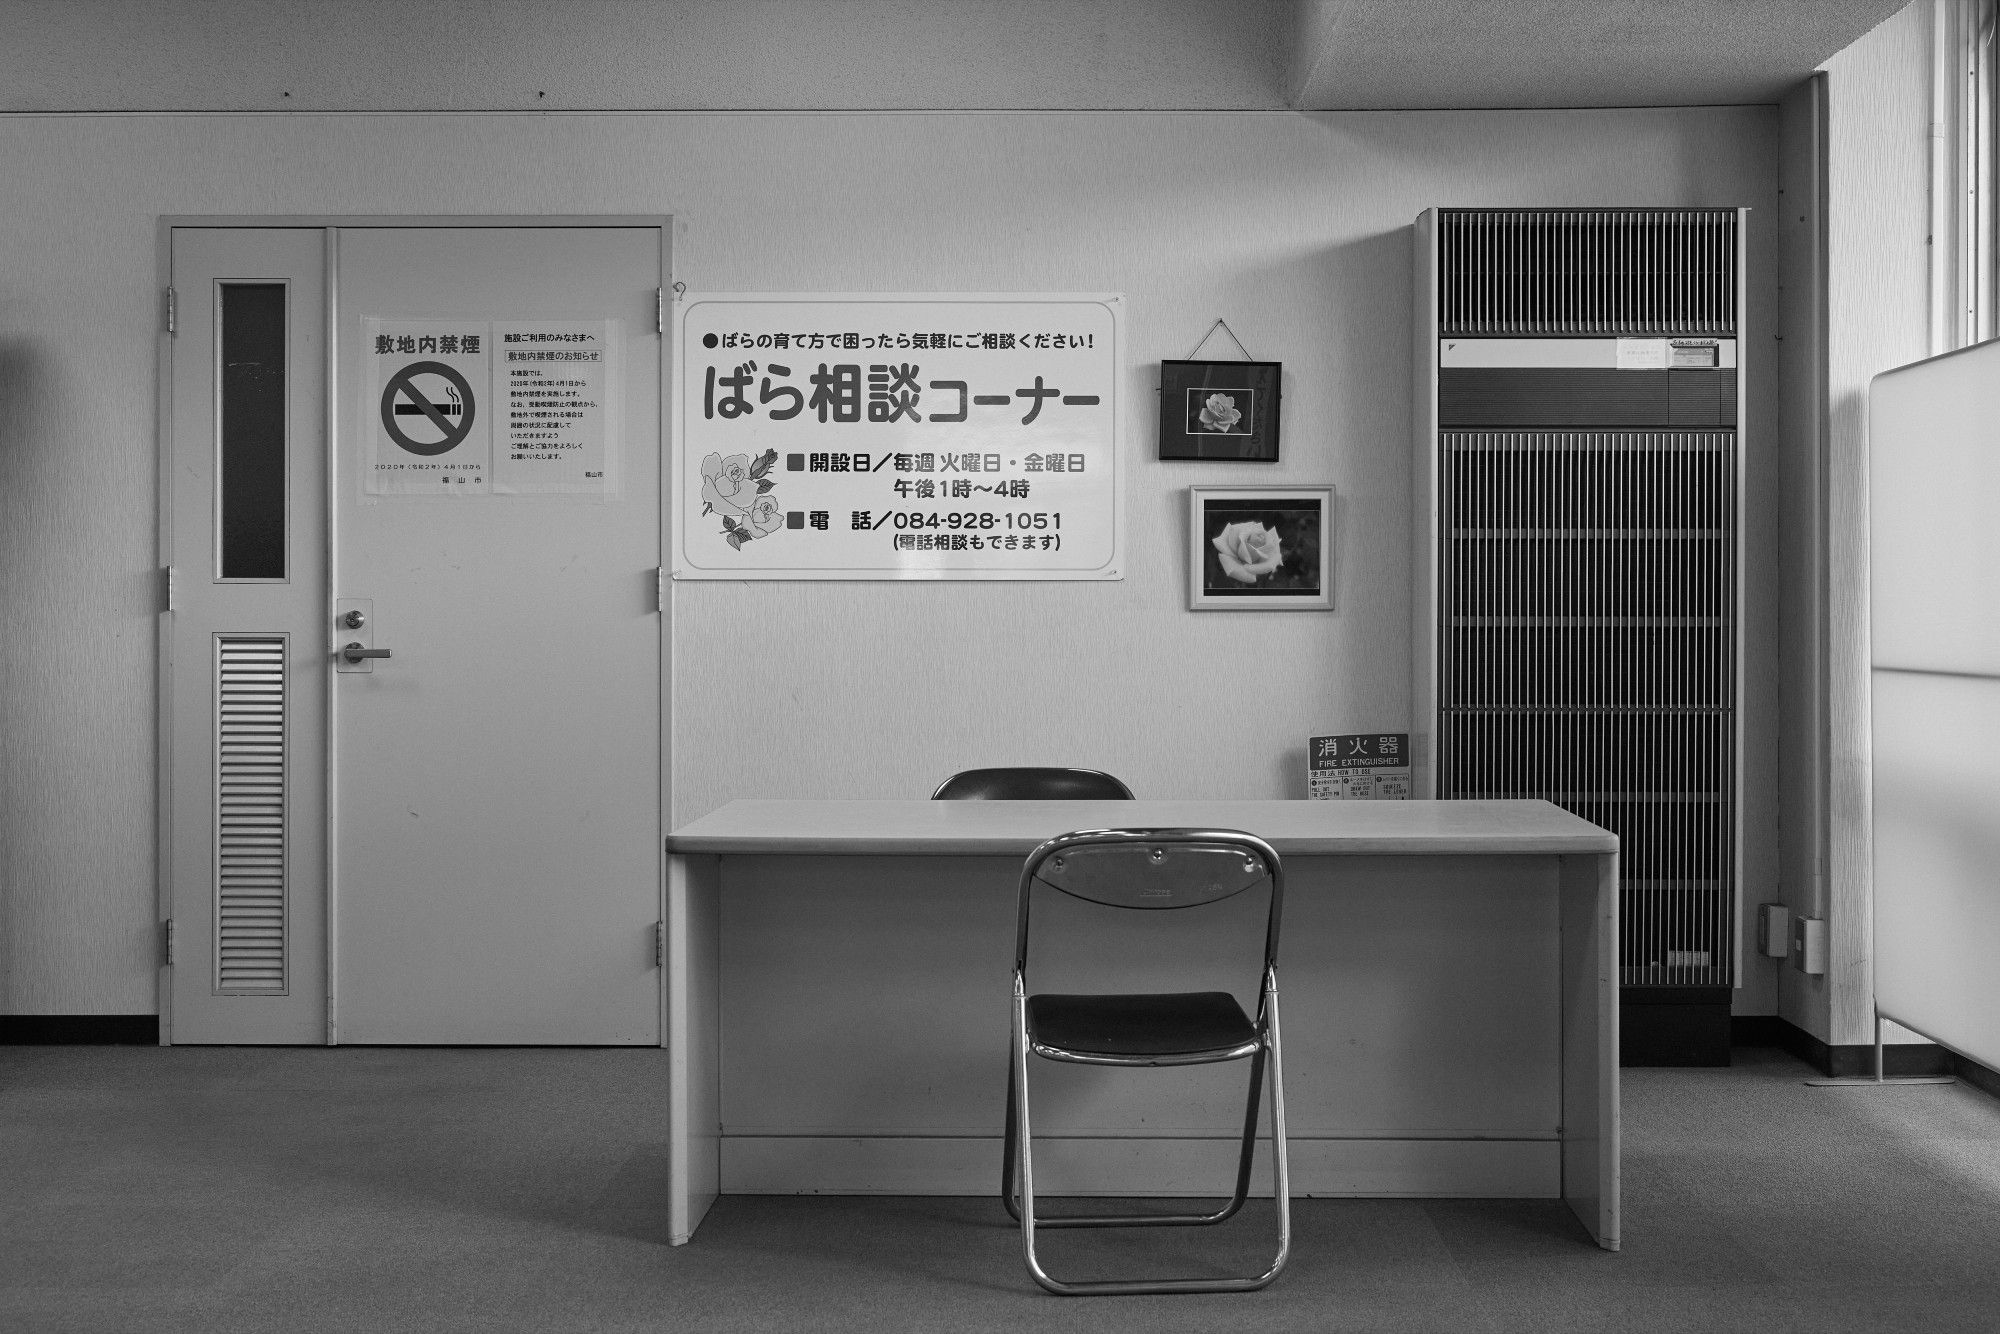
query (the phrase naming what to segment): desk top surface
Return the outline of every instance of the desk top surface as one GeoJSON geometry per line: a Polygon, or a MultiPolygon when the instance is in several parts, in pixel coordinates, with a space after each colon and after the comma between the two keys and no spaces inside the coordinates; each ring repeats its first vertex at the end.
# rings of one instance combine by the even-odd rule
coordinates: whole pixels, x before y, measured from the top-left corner
{"type": "Polygon", "coordinates": [[[1617,852],[1617,836],[1545,801],[941,801],[919,800],[736,800],[672,832],[666,846],[674,853],[751,853],[805,855],[1025,855],[1050,836],[1082,829],[1191,827],[1244,830],[1269,841],[1281,855],[1598,854],[1617,852]]]}

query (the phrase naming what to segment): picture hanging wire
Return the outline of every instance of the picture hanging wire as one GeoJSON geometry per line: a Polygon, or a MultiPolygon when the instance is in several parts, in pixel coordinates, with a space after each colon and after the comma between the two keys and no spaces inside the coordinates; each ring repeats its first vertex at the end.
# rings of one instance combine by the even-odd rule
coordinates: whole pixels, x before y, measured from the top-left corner
{"type": "Polygon", "coordinates": [[[1218,329],[1224,330],[1236,345],[1243,360],[1252,361],[1257,360],[1243,344],[1223,318],[1217,318],[1208,330],[1184,359],[1192,361],[1218,329]]]}

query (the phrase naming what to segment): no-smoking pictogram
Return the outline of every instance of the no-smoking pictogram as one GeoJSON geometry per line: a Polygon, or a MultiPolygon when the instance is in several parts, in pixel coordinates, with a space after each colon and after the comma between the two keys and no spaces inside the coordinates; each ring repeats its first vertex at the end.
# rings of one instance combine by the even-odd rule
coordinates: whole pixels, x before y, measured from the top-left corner
{"type": "Polygon", "coordinates": [[[419,361],[401,367],[385,383],[381,404],[381,421],[390,439],[409,453],[428,457],[447,453],[468,438],[477,411],[471,383],[455,368],[440,361],[419,361]],[[416,422],[410,423],[417,433],[406,432],[397,418],[423,418],[438,431],[438,439],[417,438],[430,433],[416,422]],[[437,377],[427,382],[419,377],[437,377]]]}

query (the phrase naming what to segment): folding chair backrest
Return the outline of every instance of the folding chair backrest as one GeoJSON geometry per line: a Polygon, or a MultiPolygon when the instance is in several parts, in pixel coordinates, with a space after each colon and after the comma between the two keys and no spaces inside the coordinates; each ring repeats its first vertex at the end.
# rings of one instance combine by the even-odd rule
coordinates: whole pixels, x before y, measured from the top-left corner
{"type": "Polygon", "coordinates": [[[1017,969],[1026,965],[1031,884],[1038,881],[1075,898],[1115,908],[1146,910],[1189,908],[1222,901],[1267,882],[1271,888],[1265,963],[1274,963],[1282,901],[1282,873],[1276,852],[1261,840],[1238,831],[1170,830],[1084,830],[1048,841],[1031,854],[1024,869],[1018,906],[1017,969]]]}
{"type": "Polygon", "coordinates": [[[933,800],[1132,800],[1132,792],[1117,778],[1101,771],[1058,767],[1015,767],[967,770],[950,777],[933,794],[933,800]]]}
{"type": "Polygon", "coordinates": [[[1169,910],[1221,901],[1265,881],[1270,871],[1254,852],[1233,845],[1150,840],[1141,842],[1087,843],[1057,851],[1041,862],[1035,875],[1043,882],[1074,897],[1114,907],[1169,910]]]}

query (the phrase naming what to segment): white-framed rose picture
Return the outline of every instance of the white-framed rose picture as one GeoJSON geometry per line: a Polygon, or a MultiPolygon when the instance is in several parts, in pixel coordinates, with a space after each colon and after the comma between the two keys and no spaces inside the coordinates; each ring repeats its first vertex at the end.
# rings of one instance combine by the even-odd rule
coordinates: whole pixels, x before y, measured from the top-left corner
{"type": "Polygon", "coordinates": [[[1246,361],[1162,361],[1159,458],[1273,462],[1279,459],[1279,428],[1282,363],[1246,361]]]}
{"type": "Polygon", "coordinates": [[[1331,608],[1331,519],[1334,490],[1331,486],[1277,487],[1190,487],[1190,610],[1326,610],[1331,608]]]}

